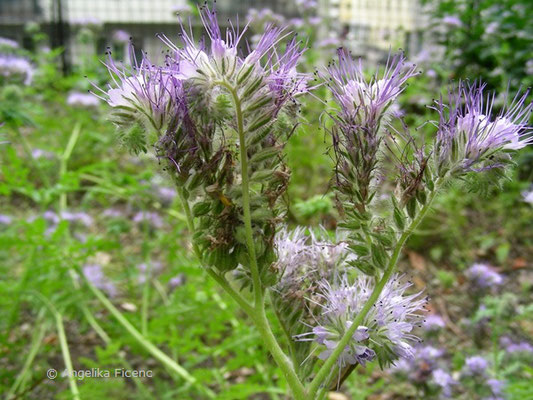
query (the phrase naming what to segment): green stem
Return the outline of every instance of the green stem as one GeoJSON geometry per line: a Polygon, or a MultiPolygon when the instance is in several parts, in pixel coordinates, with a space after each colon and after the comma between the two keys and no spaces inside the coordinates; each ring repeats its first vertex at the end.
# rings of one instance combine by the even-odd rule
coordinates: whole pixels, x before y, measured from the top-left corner
{"type": "Polygon", "coordinates": [[[168,369],[177,374],[191,384],[198,385],[199,389],[203,391],[210,398],[214,398],[214,393],[210,390],[199,385],[194,377],[191,375],[182,367],[164,353],[140,333],[122,314],[107,298],[103,293],[89,282],[85,280],[88,287],[104,306],[117,320],[137,341],[144,348],[158,360],[165,365],[168,369]]]}
{"type": "Polygon", "coordinates": [[[268,320],[265,313],[263,291],[256,255],[254,242],[250,209],[248,165],[248,158],[246,148],[243,114],[240,99],[235,88],[223,81],[222,84],[231,94],[235,108],[237,124],[237,131],[239,138],[240,162],[241,167],[243,211],[247,249],[249,254],[250,267],[252,278],[254,295],[255,299],[254,304],[255,313],[253,318],[265,344],[276,362],[282,370],[295,398],[299,400],[306,400],[306,395],[305,388],[296,373],[292,363],[281,348],[272,331],[268,320]]]}
{"type": "MultiPolygon", "coordinates": [[[[250,317],[256,325],[268,349],[276,362],[283,372],[294,395],[297,400],[306,400],[305,390],[295,371],[291,362],[280,347],[271,329],[267,318],[266,318],[263,301],[254,306],[250,305],[239,293],[235,291],[224,277],[216,272],[211,268],[207,268],[206,271],[243,309],[250,317]]],[[[187,218],[187,223],[191,234],[195,232],[193,217],[188,203],[183,194],[182,190],[178,189],[178,194],[187,218]]],[[[200,251],[197,245],[193,243],[193,249],[199,259],[202,260],[200,251]]]]}
{"type": "Polygon", "coordinates": [[[55,316],[59,340],[65,364],[68,373],[68,377],[70,389],[74,400],[79,400],[80,398],[78,389],[75,378],[73,374],[73,370],[74,371],[70,355],[68,344],[66,337],[63,323],[62,316],[57,312],[55,316]]]}
{"type": "MultiPolygon", "coordinates": [[[[70,157],[78,139],[80,133],[81,127],[80,123],[77,123],[74,127],[64,152],[61,157],[60,161],[59,180],[61,181],[64,176],[67,172],[68,166],[68,161],[70,157]]],[[[61,212],[66,210],[67,206],[67,193],[63,191],[60,195],[59,206],[61,212]]]]}
{"type": "Polygon", "coordinates": [[[323,382],[334,366],[344,349],[349,343],[355,331],[359,326],[379,297],[381,293],[394,271],[404,245],[407,240],[428,212],[440,185],[440,180],[437,180],[434,191],[430,195],[426,203],[416,217],[402,234],[397,242],[385,271],[382,277],[375,287],[373,291],[361,310],[354,320],[352,324],[345,333],[332,353],[316,374],[309,387],[309,398],[313,399],[322,382],[323,382]]]}
{"type": "Polygon", "coordinates": [[[265,313],[264,306],[256,307],[256,313],[253,319],[260,334],[268,350],[269,350],[278,366],[280,367],[289,385],[296,400],[308,400],[305,389],[296,372],[295,372],[293,364],[280,347],[278,342],[272,331],[268,320],[265,313]]]}
{"type": "Polygon", "coordinates": [[[45,308],[43,307],[39,313],[38,317],[35,324],[38,328],[34,333],[32,341],[31,347],[21,371],[18,375],[15,381],[6,395],[6,399],[12,398],[17,393],[19,389],[24,387],[24,383],[27,379],[29,369],[33,364],[33,362],[40,348],[47,328],[47,324],[43,320],[45,308]]]}
{"type": "Polygon", "coordinates": [[[270,291],[268,292],[271,305],[275,316],[281,328],[285,335],[287,340],[292,361],[294,366],[297,365],[295,344],[287,326],[283,321],[282,317],[275,306],[272,297],[272,292],[270,291]]]}
{"type": "Polygon", "coordinates": [[[243,215],[245,228],[246,244],[249,255],[250,268],[252,277],[256,307],[264,302],[263,295],[263,290],[261,282],[255,249],[252,226],[250,209],[249,186],[248,163],[245,139],[244,124],[241,101],[235,89],[229,84],[224,81],[219,83],[228,90],[232,97],[235,108],[237,124],[237,131],[239,139],[240,160],[242,184],[243,215]]]}
{"type": "Polygon", "coordinates": [[[40,293],[32,290],[29,293],[33,295],[40,300],[49,310],[54,317],[59,340],[62,353],[68,375],[70,388],[73,400],[80,400],[78,388],[73,373],[72,374],[73,368],[65,332],[61,313],[57,309],[50,300],[40,293]]]}

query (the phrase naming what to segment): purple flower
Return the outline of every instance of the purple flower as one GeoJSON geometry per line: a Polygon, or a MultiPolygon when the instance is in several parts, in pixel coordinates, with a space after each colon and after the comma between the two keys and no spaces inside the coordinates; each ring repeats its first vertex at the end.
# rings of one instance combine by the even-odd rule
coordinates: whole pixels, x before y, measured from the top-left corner
{"type": "Polygon", "coordinates": [[[177,195],[175,189],[170,187],[157,186],[156,190],[159,198],[163,203],[170,204],[174,200],[177,195]]]}
{"type": "Polygon", "coordinates": [[[58,215],[54,212],[50,210],[43,212],[43,217],[46,221],[47,222],[51,224],[56,225],[59,223],[60,219],[58,215]]]}
{"type": "Polygon", "coordinates": [[[488,361],[484,358],[480,356],[473,356],[465,359],[465,365],[462,371],[467,375],[484,375],[489,365],[488,361]]]}
{"type": "Polygon", "coordinates": [[[33,158],[36,159],[42,158],[49,159],[53,159],[55,156],[55,154],[49,151],[41,149],[35,148],[33,148],[31,153],[33,158]]]}
{"type": "Polygon", "coordinates": [[[91,16],[84,16],[84,17],[72,19],[70,21],[72,24],[87,27],[92,27],[94,28],[99,27],[102,25],[102,21],[98,18],[91,16]]]}
{"type": "Polygon", "coordinates": [[[438,348],[428,345],[416,344],[413,348],[413,357],[409,358],[400,357],[389,369],[392,373],[399,373],[407,376],[410,381],[421,383],[428,381],[433,371],[439,368],[440,362],[445,353],[445,349],[438,348]]]}
{"type": "MultiPolygon", "coordinates": [[[[420,340],[410,332],[424,318],[419,314],[426,303],[426,298],[420,298],[420,293],[406,295],[405,291],[413,284],[409,283],[401,283],[401,276],[395,275],[385,286],[377,301],[365,317],[356,331],[350,343],[344,350],[339,362],[341,368],[348,364],[362,363],[370,361],[377,355],[381,364],[390,364],[399,357],[412,358],[415,351],[411,344],[420,340]],[[391,351],[382,351],[384,346],[391,351]]],[[[353,285],[349,283],[347,275],[336,278],[337,283],[331,284],[325,280],[321,282],[320,304],[323,309],[322,315],[319,319],[319,325],[310,332],[296,336],[297,340],[313,340],[326,346],[326,350],[320,354],[321,358],[327,357],[359,313],[370,296],[373,289],[372,279],[366,276],[358,276],[353,285]]]]}
{"type": "Polygon", "coordinates": [[[436,314],[431,314],[427,315],[425,320],[423,324],[423,328],[427,331],[435,331],[445,327],[445,323],[441,316],[440,316],[436,314]]]}
{"type": "Polygon", "coordinates": [[[502,394],[503,389],[505,386],[505,382],[501,380],[495,379],[489,379],[488,381],[487,379],[487,384],[490,388],[492,392],[495,396],[498,396],[502,394]]]}
{"type": "Polygon", "coordinates": [[[0,37],[0,47],[19,48],[19,45],[17,41],[8,38],[2,37],[0,37]]]}
{"type": "Polygon", "coordinates": [[[449,93],[449,104],[445,105],[440,101],[435,108],[440,113],[440,118],[434,151],[441,175],[450,170],[454,172],[471,171],[478,171],[502,166],[501,163],[491,161],[492,156],[499,150],[518,150],[533,142],[532,130],[527,124],[533,107],[533,103],[526,103],[529,90],[521,96],[517,94],[509,105],[503,108],[497,115],[493,115],[493,108],[495,100],[494,94],[490,95],[486,99],[484,94],[485,84],[477,83],[471,85],[461,81],[457,90],[449,93]]]}
{"type": "Polygon", "coordinates": [[[449,26],[455,27],[459,27],[462,26],[462,23],[460,19],[456,16],[445,16],[442,20],[443,23],[449,26]]]}
{"type": "Polygon", "coordinates": [[[70,105],[80,107],[97,107],[100,101],[93,95],[88,93],[74,92],[70,92],[67,98],[67,104],[70,105]]]}
{"type": "Polygon", "coordinates": [[[186,280],[186,278],[185,274],[181,273],[176,276],[171,278],[168,283],[171,290],[173,290],[185,284],[186,280]]]}
{"type": "Polygon", "coordinates": [[[492,269],[486,264],[476,263],[467,270],[465,274],[468,279],[477,286],[481,288],[490,288],[501,285],[503,282],[503,277],[492,269]]]}
{"type": "Polygon", "coordinates": [[[163,226],[163,220],[159,214],[155,212],[153,212],[141,211],[134,215],[133,222],[141,224],[142,223],[146,223],[150,225],[155,228],[162,228],[163,226]]]}
{"type": "Polygon", "coordinates": [[[83,212],[73,212],[65,211],[60,214],[60,218],[67,221],[72,222],[78,222],[88,227],[92,225],[93,221],[92,217],[88,214],[83,212]]]}
{"type": "Polygon", "coordinates": [[[532,190],[526,191],[522,192],[523,200],[526,202],[533,205],[533,188],[532,190]]]}
{"type": "Polygon", "coordinates": [[[458,382],[454,380],[450,374],[442,369],[439,368],[433,371],[432,375],[432,379],[434,383],[438,386],[440,386],[442,390],[442,394],[446,397],[450,397],[452,393],[452,386],[457,384],[458,382]]]}
{"type": "Polygon", "coordinates": [[[317,46],[321,48],[336,48],[340,47],[341,42],[339,38],[337,37],[331,36],[320,40],[317,44],[317,46]]]}
{"type": "Polygon", "coordinates": [[[89,282],[97,288],[102,290],[106,292],[109,296],[114,297],[116,296],[117,292],[115,285],[107,279],[100,265],[93,264],[89,264],[84,266],[82,270],[85,277],[89,282]]]}
{"type": "Polygon", "coordinates": [[[337,102],[341,107],[341,116],[347,123],[368,129],[375,129],[382,117],[386,114],[386,110],[403,90],[406,81],[411,77],[417,74],[414,65],[407,66],[404,55],[397,55],[390,58],[381,77],[376,74],[368,81],[365,76],[360,58],[357,63],[346,49],[340,48],[338,52],[338,64],[333,64],[328,67],[328,71],[330,80],[329,85],[337,102]]]}
{"type": "MultiPolygon", "coordinates": [[[[340,270],[350,256],[350,254],[347,243],[342,241],[338,238],[334,242],[324,239],[313,233],[306,235],[306,227],[298,227],[292,231],[288,231],[286,226],[277,233],[275,240],[275,247],[277,255],[277,260],[275,264],[275,268],[281,271],[281,277],[275,288],[283,295],[293,290],[297,291],[301,290],[301,283],[309,280],[309,276],[314,276],[312,280],[317,281],[323,279],[327,279],[332,276],[332,272],[340,270]]],[[[322,236],[327,237],[327,233],[323,233],[322,236]]]]}
{"type": "Polygon", "coordinates": [[[113,32],[113,40],[117,43],[128,43],[130,39],[131,35],[127,31],[121,30],[117,30],[113,32]]]}
{"type": "Polygon", "coordinates": [[[1,75],[7,78],[16,77],[22,78],[24,85],[30,85],[33,79],[34,72],[34,68],[30,62],[25,58],[19,56],[8,54],[0,54],[0,75],[1,75]]]}
{"type": "Polygon", "coordinates": [[[123,212],[121,210],[113,208],[109,208],[111,209],[107,209],[101,214],[105,217],[112,218],[120,218],[124,216],[123,212]]]}
{"type": "Polygon", "coordinates": [[[142,263],[136,266],[139,272],[138,280],[139,284],[142,284],[146,282],[148,277],[149,277],[162,271],[163,267],[163,266],[160,262],[156,261],[149,264],[145,263],[142,263]]]}
{"type": "Polygon", "coordinates": [[[526,354],[528,353],[533,354],[533,345],[525,341],[517,343],[512,341],[509,337],[505,336],[500,339],[500,345],[504,347],[507,352],[512,354],[515,353],[526,354]]]}
{"type": "Polygon", "coordinates": [[[10,225],[12,222],[12,217],[8,215],[2,214],[0,214],[0,225],[10,225]]]}

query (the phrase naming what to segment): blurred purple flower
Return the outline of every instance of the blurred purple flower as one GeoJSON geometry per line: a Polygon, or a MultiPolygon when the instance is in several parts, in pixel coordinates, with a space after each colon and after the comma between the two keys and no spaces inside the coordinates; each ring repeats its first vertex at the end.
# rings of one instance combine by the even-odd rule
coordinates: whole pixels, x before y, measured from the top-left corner
{"type": "Polygon", "coordinates": [[[433,371],[432,375],[432,379],[435,384],[441,387],[442,393],[445,397],[450,397],[452,394],[452,386],[459,384],[454,380],[450,374],[442,369],[439,368],[433,371]]]}
{"type": "Polygon", "coordinates": [[[43,218],[48,222],[55,225],[59,223],[60,219],[60,217],[54,212],[50,210],[48,210],[43,213],[43,218]]]}
{"type": "Polygon", "coordinates": [[[106,209],[102,214],[104,217],[113,218],[120,218],[124,216],[124,214],[121,210],[114,208],[108,208],[110,209],[106,209]]]}
{"type": "Polygon", "coordinates": [[[85,277],[89,282],[97,288],[102,290],[106,292],[110,297],[114,297],[118,294],[115,286],[112,282],[108,280],[103,271],[101,266],[96,264],[89,264],[84,266],[82,270],[85,277]]]}
{"type": "Polygon", "coordinates": [[[71,20],[70,22],[74,25],[76,25],[88,27],[97,27],[101,26],[103,22],[99,18],[91,16],[84,16],[84,17],[72,19],[71,20]]]}
{"type": "Polygon", "coordinates": [[[6,54],[0,54],[0,75],[1,75],[7,78],[15,77],[19,77],[23,78],[24,85],[30,85],[33,79],[34,72],[35,70],[31,63],[25,58],[16,55],[6,54]]]}
{"type": "Polygon", "coordinates": [[[134,215],[133,222],[138,223],[147,223],[153,227],[156,228],[162,228],[164,224],[163,220],[159,214],[155,212],[141,211],[134,215]]]}
{"type": "Polygon", "coordinates": [[[533,354],[533,345],[525,341],[520,342],[516,343],[506,336],[500,337],[500,345],[509,353],[528,353],[533,354]]]}
{"type": "Polygon", "coordinates": [[[442,22],[447,25],[453,27],[458,27],[462,26],[462,23],[460,19],[456,16],[450,15],[451,16],[446,16],[442,18],[442,22]]]}
{"type": "Polygon", "coordinates": [[[481,288],[490,288],[501,285],[503,282],[503,277],[486,264],[476,263],[469,268],[465,273],[466,276],[472,283],[481,288]]]}
{"type": "Polygon", "coordinates": [[[473,356],[465,359],[465,364],[463,368],[464,375],[485,375],[486,371],[489,366],[489,364],[487,360],[481,356],[473,356]]]}
{"type": "Polygon", "coordinates": [[[3,214],[0,214],[0,225],[9,225],[12,223],[12,219],[13,220],[11,216],[3,214]]]}
{"type": "Polygon", "coordinates": [[[88,93],[76,92],[70,92],[67,98],[67,104],[72,106],[83,107],[95,107],[99,105],[99,100],[93,95],[88,93]]]}
{"type": "Polygon", "coordinates": [[[422,326],[427,331],[435,331],[445,327],[445,323],[441,316],[440,316],[436,314],[430,314],[428,315],[427,315],[425,320],[422,326]]]}
{"type": "Polygon", "coordinates": [[[533,189],[530,190],[522,192],[523,200],[528,203],[533,205],[533,189]]]}
{"type": "Polygon", "coordinates": [[[19,48],[19,45],[17,41],[8,38],[2,37],[0,37],[0,47],[19,48]]]}
{"type": "Polygon", "coordinates": [[[433,69],[428,69],[426,72],[426,76],[427,76],[433,79],[434,78],[436,78],[438,76],[436,71],[433,69]]]}
{"type": "Polygon", "coordinates": [[[138,280],[139,284],[142,284],[146,282],[148,277],[159,273],[162,271],[163,267],[162,263],[158,262],[159,261],[154,261],[149,264],[145,263],[142,263],[136,266],[139,272],[138,280]]]}
{"type": "Polygon", "coordinates": [[[75,212],[65,211],[60,214],[60,218],[67,221],[72,222],[78,222],[86,226],[87,227],[91,226],[93,223],[93,218],[88,214],[84,212],[75,212]]]}
{"type": "Polygon", "coordinates": [[[175,189],[171,187],[157,186],[156,190],[158,195],[158,196],[163,203],[170,204],[176,198],[177,194],[175,189]]]}
{"type": "Polygon", "coordinates": [[[497,396],[501,395],[505,386],[505,382],[501,380],[495,379],[487,379],[487,384],[490,388],[492,392],[495,396],[497,396]]]}
{"type": "Polygon", "coordinates": [[[119,30],[114,31],[112,37],[114,42],[115,41],[117,43],[128,43],[130,39],[131,36],[129,32],[122,30],[119,29],[119,30]]]}
{"type": "Polygon", "coordinates": [[[186,278],[185,274],[181,273],[176,276],[171,278],[168,283],[170,290],[173,290],[185,284],[186,280],[186,278]]]}
{"type": "Polygon", "coordinates": [[[42,158],[49,159],[49,160],[54,158],[55,156],[56,155],[52,152],[46,150],[35,148],[33,148],[31,153],[33,158],[36,159],[42,158]]]}

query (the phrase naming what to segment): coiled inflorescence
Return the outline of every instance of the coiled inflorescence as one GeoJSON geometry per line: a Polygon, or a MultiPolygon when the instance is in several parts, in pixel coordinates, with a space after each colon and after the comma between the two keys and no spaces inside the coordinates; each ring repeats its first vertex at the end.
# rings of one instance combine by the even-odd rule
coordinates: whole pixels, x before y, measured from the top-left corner
{"type": "MultiPolygon", "coordinates": [[[[220,29],[215,11],[200,6],[200,16],[208,37],[206,41],[196,42],[189,30],[182,26],[181,45],[176,45],[164,35],[159,36],[169,48],[162,65],[154,65],[145,53],[139,63],[131,50],[132,68],[126,69],[116,64],[110,56],[107,65],[115,84],[108,89],[101,91],[102,96],[113,108],[113,119],[120,129],[123,141],[135,151],[146,151],[149,144],[155,146],[157,156],[163,161],[179,189],[192,205],[192,215],[198,219],[198,231],[193,239],[204,255],[207,264],[226,271],[248,263],[243,217],[242,178],[240,149],[244,146],[250,190],[250,205],[255,247],[259,266],[268,265],[274,260],[273,241],[276,225],[281,211],[278,201],[287,188],[290,172],[283,162],[281,152],[295,125],[295,118],[298,107],[295,97],[307,91],[307,76],[297,72],[296,65],[304,50],[280,28],[270,26],[262,35],[255,48],[245,55],[239,50],[246,27],[242,30],[232,25],[223,33],[220,29]]],[[[269,274],[265,267],[261,274],[269,274]]]]}

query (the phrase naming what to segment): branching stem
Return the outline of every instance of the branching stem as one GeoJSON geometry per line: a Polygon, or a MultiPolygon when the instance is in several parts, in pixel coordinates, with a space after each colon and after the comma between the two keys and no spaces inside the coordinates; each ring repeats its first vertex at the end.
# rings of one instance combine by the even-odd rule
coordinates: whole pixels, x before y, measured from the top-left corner
{"type": "Polygon", "coordinates": [[[329,358],[324,363],[315,376],[309,387],[309,398],[314,399],[320,386],[325,380],[354,334],[367,314],[378,299],[381,293],[394,271],[404,245],[409,237],[426,215],[437,193],[440,186],[440,180],[437,180],[434,191],[429,196],[426,203],[422,208],[416,217],[412,221],[407,228],[401,235],[395,246],[392,254],[383,276],[379,281],[365,304],[341,339],[329,358]]]}

